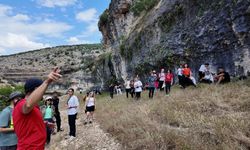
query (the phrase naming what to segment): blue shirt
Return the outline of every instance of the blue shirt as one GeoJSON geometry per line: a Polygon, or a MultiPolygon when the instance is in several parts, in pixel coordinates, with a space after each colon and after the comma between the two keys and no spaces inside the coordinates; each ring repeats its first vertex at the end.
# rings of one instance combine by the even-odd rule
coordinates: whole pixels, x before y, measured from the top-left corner
{"type": "Polygon", "coordinates": [[[155,87],[155,85],[154,84],[157,78],[154,76],[149,76],[148,79],[148,86],[151,87],[155,87]]]}
{"type": "MultiPolygon", "coordinates": [[[[13,128],[13,124],[12,115],[13,108],[12,108],[9,106],[5,108],[0,114],[0,127],[3,128],[13,128]]],[[[12,146],[17,145],[17,137],[14,131],[12,132],[10,132],[0,133],[0,146],[12,146]]]]}

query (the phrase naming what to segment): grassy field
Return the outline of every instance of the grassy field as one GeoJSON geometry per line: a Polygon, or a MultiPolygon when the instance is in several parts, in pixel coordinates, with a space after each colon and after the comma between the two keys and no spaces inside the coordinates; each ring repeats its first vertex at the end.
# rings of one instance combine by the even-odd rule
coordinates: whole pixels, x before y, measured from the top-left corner
{"type": "Polygon", "coordinates": [[[250,149],[250,92],[249,81],[239,82],[216,86],[214,85],[201,85],[197,88],[179,89],[178,87],[174,87],[169,98],[162,93],[158,92],[153,100],[147,99],[147,90],[143,94],[143,98],[139,101],[125,98],[125,95],[117,96],[112,100],[106,95],[99,96],[97,103],[96,120],[100,123],[102,128],[116,138],[123,145],[124,149],[142,150],[144,149],[153,150],[164,149],[203,150],[225,150],[250,149]]]}

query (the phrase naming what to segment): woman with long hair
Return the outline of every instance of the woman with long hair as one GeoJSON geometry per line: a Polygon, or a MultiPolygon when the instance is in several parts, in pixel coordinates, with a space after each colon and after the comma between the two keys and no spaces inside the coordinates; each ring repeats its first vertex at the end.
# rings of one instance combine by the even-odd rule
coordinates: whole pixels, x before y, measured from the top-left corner
{"type": "Polygon", "coordinates": [[[93,114],[94,116],[95,106],[96,100],[94,92],[90,92],[88,97],[86,99],[85,105],[86,111],[85,111],[87,116],[84,124],[87,125],[85,124],[89,123],[91,124],[93,121],[93,114]]]}

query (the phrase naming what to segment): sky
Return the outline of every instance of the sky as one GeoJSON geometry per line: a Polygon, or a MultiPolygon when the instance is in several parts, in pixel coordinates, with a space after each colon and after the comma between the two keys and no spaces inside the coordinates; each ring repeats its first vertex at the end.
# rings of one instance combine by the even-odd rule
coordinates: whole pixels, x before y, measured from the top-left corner
{"type": "Polygon", "coordinates": [[[99,17],[102,13],[108,7],[111,0],[0,0],[0,55],[7,55],[32,50],[62,45],[87,44],[96,43],[100,43],[102,37],[97,25],[98,23],[99,17]]]}

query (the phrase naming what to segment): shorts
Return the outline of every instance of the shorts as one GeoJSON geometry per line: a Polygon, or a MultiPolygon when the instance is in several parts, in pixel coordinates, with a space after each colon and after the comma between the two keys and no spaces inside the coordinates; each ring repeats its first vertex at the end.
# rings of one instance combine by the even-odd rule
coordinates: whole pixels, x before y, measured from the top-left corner
{"type": "Polygon", "coordinates": [[[94,112],[95,110],[95,106],[92,106],[88,107],[87,105],[85,113],[86,112],[94,112]]]}

